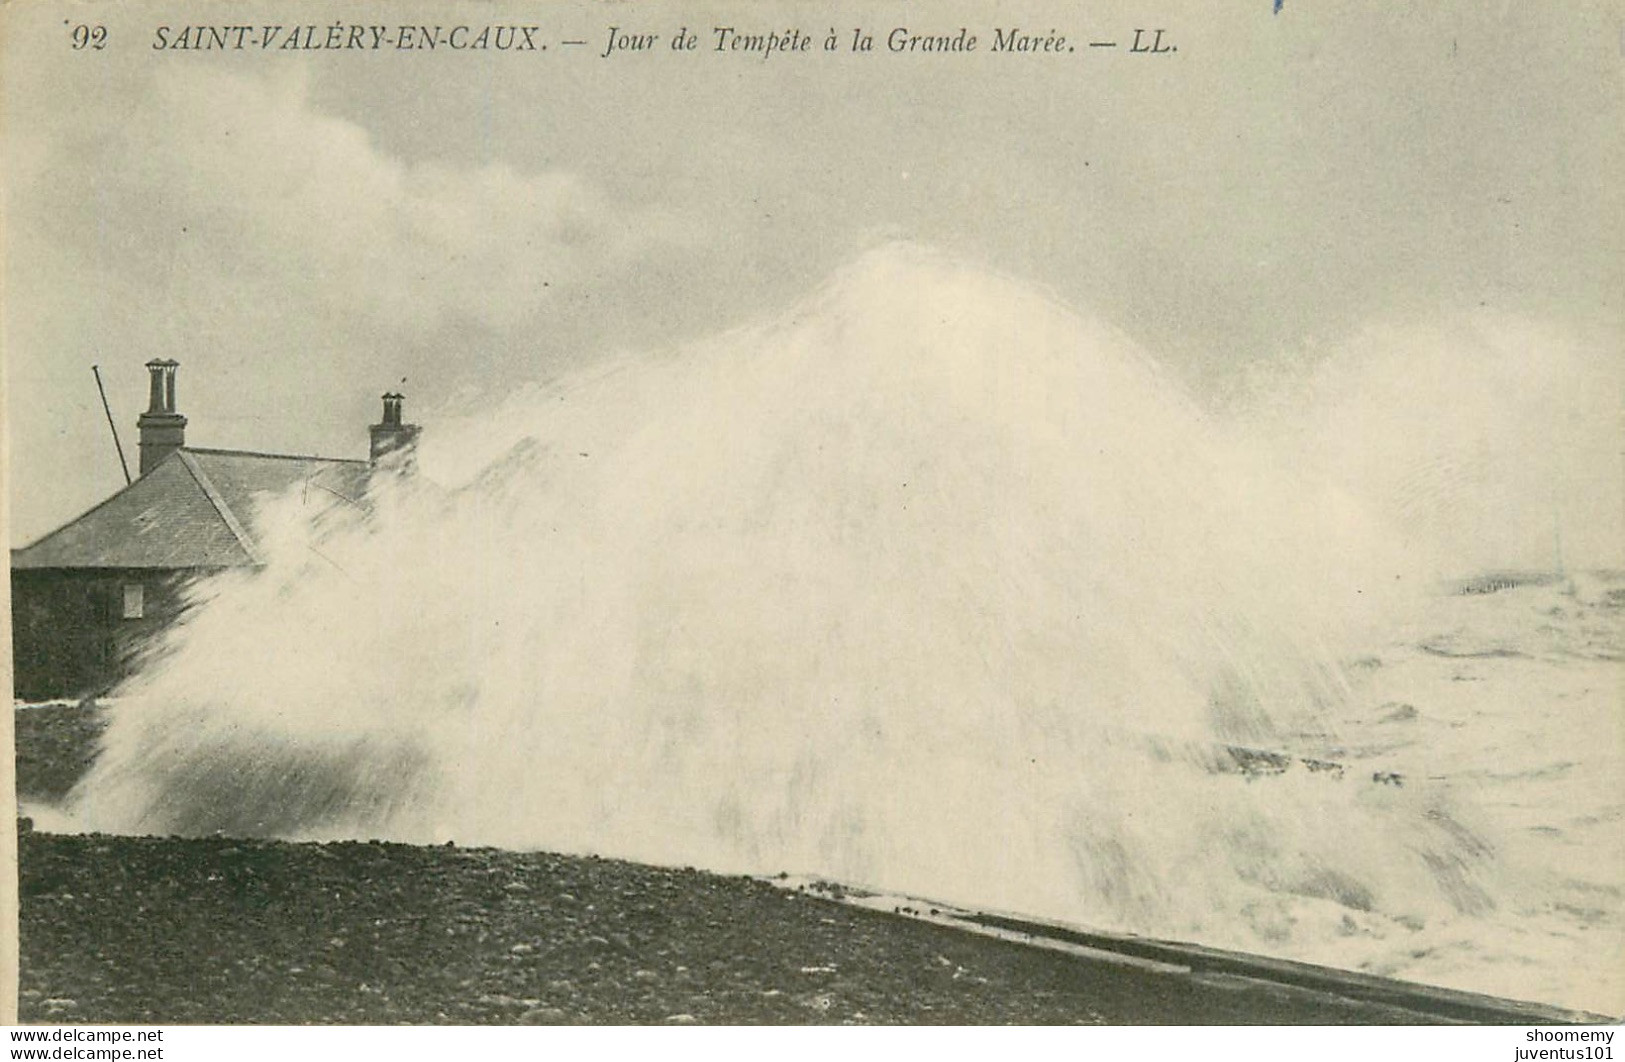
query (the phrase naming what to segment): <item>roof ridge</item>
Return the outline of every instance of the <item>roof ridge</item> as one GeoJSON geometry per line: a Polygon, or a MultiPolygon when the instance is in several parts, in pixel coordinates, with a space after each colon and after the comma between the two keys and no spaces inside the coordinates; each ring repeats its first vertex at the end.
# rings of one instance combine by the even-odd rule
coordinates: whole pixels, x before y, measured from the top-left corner
{"type": "Polygon", "coordinates": [[[197,454],[250,457],[283,460],[316,461],[327,463],[365,465],[369,463],[366,459],[325,457],[316,455],[282,454],[257,451],[194,447],[182,447],[181,451],[197,454]]]}
{"type": "Polygon", "coordinates": [[[231,510],[229,505],[192,455],[183,447],[177,453],[180,459],[244,551],[251,563],[260,564],[261,559],[250,538],[231,510]]]}

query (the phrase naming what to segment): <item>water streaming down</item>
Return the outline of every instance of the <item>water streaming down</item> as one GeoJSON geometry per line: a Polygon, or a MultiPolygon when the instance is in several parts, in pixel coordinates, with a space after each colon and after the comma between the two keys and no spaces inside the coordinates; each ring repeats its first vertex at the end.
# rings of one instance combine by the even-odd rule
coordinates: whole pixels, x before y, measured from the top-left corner
{"type": "MultiPolygon", "coordinates": [[[[1211,422],[1127,338],[1022,285],[917,247],[870,252],[782,316],[679,351],[630,358],[515,395],[495,410],[426,435],[419,474],[380,481],[364,506],[339,506],[314,519],[297,497],[265,508],[266,569],[224,576],[198,590],[207,599],[125,691],[101,759],[74,796],[85,826],[123,832],[389,838],[586,852],[729,871],[808,873],[966,904],[1412,974],[1391,956],[1425,933],[1465,939],[1538,888],[1480,815],[1442,790],[1331,779],[1300,770],[1262,779],[1228,769],[1227,745],[1325,755],[1370,708],[1346,662],[1407,601],[1416,581],[1403,556],[1337,492],[1288,477],[1248,440],[1211,422]]],[[[1417,975],[1498,991],[1462,960],[1417,975]]]]}

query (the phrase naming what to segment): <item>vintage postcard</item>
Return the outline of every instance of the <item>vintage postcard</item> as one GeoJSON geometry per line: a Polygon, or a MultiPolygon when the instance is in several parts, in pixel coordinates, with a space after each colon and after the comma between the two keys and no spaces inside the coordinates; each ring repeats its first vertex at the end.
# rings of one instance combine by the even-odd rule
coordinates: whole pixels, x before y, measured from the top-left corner
{"type": "Polygon", "coordinates": [[[5,504],[17,831],[7,930],[14,1020],[28,1025],[1489,1024],[1559,1029],[1518,1049],[1602,1050],[1581,1029],[1625,1014],[1625,516],[1621,454],[1625,359],[1625,33],[1618,4],[1199,2],[224,2],[15,0],[0,7],[5,504]]]}

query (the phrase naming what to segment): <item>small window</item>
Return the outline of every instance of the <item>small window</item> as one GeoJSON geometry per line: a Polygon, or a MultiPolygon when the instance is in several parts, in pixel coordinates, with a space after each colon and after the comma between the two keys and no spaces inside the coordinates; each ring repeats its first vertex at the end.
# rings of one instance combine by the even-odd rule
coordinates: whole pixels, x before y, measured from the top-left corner
{"type": "Polygon", "coordinates": [[[128,583],[123,585],[123,619],[139,619],[144,617],[144,585],[139,583],[128,583]]]}

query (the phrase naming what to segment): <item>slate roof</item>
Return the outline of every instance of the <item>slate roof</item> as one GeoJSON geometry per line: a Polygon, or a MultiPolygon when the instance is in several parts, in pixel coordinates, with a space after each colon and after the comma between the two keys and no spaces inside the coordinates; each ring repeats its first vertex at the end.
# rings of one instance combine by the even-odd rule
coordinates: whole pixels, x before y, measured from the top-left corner
{"type": "Polygon", "coordinates": [[[10,555],[13,570],[74,568],[177,569],[250,566],[260,562],[252,531],[254,508],[262,498],[302,486],[315,503],[324,505],[344,499],[358,501],[364,493],[369,464],[365,461],[289,456],[182,447],[148,473],[71,522],[10,555]]]}

